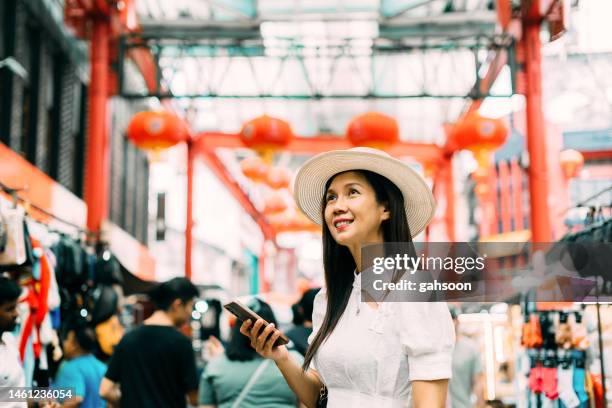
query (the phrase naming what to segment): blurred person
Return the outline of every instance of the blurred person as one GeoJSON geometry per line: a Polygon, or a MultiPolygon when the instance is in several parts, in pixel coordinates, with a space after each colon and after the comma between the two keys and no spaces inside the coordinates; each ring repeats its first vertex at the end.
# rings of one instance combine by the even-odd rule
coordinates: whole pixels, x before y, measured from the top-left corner
{"type": "MultiPolygon", "coordinates": [[[[248,338],[240,334],[240,325],[238,321],[232,327],[230,340],[223,354],[217,358],[210,361],[207,365],[200,381],[199,392],[199,408],[231,408],[235,407],[246,408],[271,407],[277,408],[290,407],[296,407],[297,399],[295,395],[284,380],[282,374],[272,365],[268,359],[262,359],[251,346],[248,338]]],[[[267,321],[276,325],[277,322],[272,310],[268,304],[258,299],[252,299],[248,306],[267,321]]],[[[302,361],[302,357],[298,352],[290,352],[297,361],[302,361]]]]}
{"type": "Polygon", "coordinates": [[[449,310],[445,302],[403,302],[391,303],[361,302],[361,250],[364,245],[402,242],[414,249],[412,238],[422,231],[431,220],[435,209],[435,200],[425,180],[408,165],[377,149],[355,148],[322,153],[307,161],[295,176],[294,193],[298,206],[311,220],[322,225],[323,253],[325,285],[315,297],[313,312],[313,331],[302,367],[289,353],[286,346],[272,347],[280,335],[274,324],[265,325],[262,319],[244,322],[240,331],[250,338],[251,344],[261,356],[272,359],[302,403],[314,408],[327,392],[326,403],[329,408],[350,406],[395,408],[411,406],[417,408],[441,408],[445,406],[448,383],[452,369],[452,353],[455,335],[449,310]]]}
{"type": "Polygon", "coordinates": [[[75,388],[75,396],[71,399],[63,402],[62,407],[103,408],[107,405],[99,395],[98,390],[107,367],[93,355],[97,344],[94,329],[87,326],[85,322],[75,324],[68,332],[62,344],[65,360],[59,368],[54,384],[54,388],[75,388]]]}
{"type": "Polygon", "coordinates": [[[312,318],[314,299],[320,288],[314,288],[306,291],[300,300],[295,306],[294,313],[298,315],[297,320],[294,316],[294,326],[286,332],[286,336],[293,342],[294,347],[300,354],[305,355],[308,345],[308,339],[312,332],[312,318]]]}
{"type": "Polygon", "coordinates": [[[475,342],[468,337],[459,333],[459,327],[458,314],[456,308],[451,308],[451,315],[455,326],[456,336],[456,341],[452,361],[452,378],[449,383],[450,403],[452,408],[471,408],[475,406],[479,408],[484,406],[484,376],[481,364],[480,352],[475,342]],[[476,404],[472,404],[472,395],[476,395],[476,404]]]}
{"type": "MultiPolygon", "coordinates": [[[[16,329],[18,316],[17,302],[22,290],[17,283],[7,277],[0,275],[0,387],[25,387],[26,383],[24,371],[20,358],[17,341],[12,332],[16,329]]],[[[27,407],[27,402],[3,402],[0,406],[8,408],[23,408],[27,407]]]]}
{"type": "Polygon", "coordinates": [[[191,405],[196,405],[198,384],[194,354],[190,339],[178,330],[190,321],[195,298],[199,295],[198,289],[187,278],[174,278],[157,286],[150,294],[156,310],[143,324],[125,335],[115,349],[107,371],[100,386],[100,395],[109,402],[122,407],[135,408],[140,407],[147,408],[160,407],[164,408],[179,407],[185,408],[188,400],[191,405]]]}

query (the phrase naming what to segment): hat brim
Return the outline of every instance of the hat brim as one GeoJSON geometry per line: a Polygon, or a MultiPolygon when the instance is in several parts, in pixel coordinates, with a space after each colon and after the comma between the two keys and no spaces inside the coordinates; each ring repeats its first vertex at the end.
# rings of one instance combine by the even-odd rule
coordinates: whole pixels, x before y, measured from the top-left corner
{"type": "Polygon", "coordinates": [[[416,236],[429,224],[435,212],[435,201],[432,193],[424,178],[407,164],[395,158],[378,153],[359,150],[337,150],[320,154],[307,161],[300,169],[295,179],[294,186],[294,195],[297,205],[308,218],[317,224],[322,225],[321,208],[325,185],[332,176],[342,172],[354,170],[368,170],[386,177],[397,186],[403,195],[406,215],[412,237],[416,236]]]}

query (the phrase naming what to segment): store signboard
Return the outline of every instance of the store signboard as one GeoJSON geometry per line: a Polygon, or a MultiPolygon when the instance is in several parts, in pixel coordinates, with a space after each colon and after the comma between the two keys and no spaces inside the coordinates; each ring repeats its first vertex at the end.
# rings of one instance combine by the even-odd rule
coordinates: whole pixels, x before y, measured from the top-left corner
{"type": "Polygon", "coordinates": [[[581,152],[602,151],[612,151],[612,128],[607,129],[563,132],[563,149],[574,149],[581,152]]]}

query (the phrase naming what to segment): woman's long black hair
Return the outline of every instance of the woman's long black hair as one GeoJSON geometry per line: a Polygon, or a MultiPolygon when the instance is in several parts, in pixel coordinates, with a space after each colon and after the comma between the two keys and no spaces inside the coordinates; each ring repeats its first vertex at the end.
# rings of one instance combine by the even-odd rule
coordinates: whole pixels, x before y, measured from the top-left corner
{"type": "MultiPolygon", "coordinates": [[[[307,370],[312,360],[323,341],[332,333],[345,310],[351,293],[354,277],[353,272],[357,266],[348,248],[337,243],[332,236],[324,220],[322,229],[323,257],[324,271],[327,293],[327,306],[322,324],[306,352],[302,370],[307,370]]],[[[363,175],[374,191],[378,204],[386,204],[391,216],[381,224],[384,242],[393,242],[412,243],[412,238],[409,228],[405,211],[403,195],[397,186],[385,177],[373,172],[365,170],[353,170],[357,173],[363,175]]],[[[326,203],[325,198],[326,192],[334,178],[343,173],[339,173],[330,178],[327,182],[323,193],[321,209],[322,213],[322,219],[326,220],[324,215],[326,203]]]]}

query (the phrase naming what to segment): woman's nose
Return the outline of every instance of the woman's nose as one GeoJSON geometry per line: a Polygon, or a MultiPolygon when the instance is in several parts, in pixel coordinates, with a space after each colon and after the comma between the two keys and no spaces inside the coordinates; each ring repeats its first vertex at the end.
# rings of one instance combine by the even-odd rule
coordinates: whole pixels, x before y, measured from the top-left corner
{"type": "Polygon", "coordinates": [[[333,212],[335,213],[339,213],[346,212],[347,210],[346,202],[344,198],[342,197],[338,197],[335,201],[333,205],[333,212]]]}

